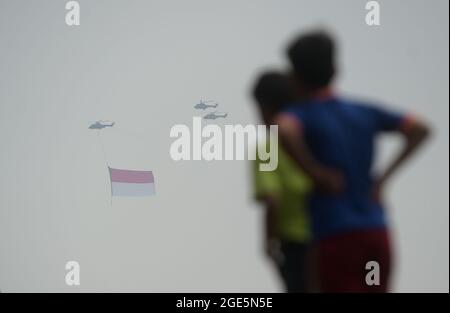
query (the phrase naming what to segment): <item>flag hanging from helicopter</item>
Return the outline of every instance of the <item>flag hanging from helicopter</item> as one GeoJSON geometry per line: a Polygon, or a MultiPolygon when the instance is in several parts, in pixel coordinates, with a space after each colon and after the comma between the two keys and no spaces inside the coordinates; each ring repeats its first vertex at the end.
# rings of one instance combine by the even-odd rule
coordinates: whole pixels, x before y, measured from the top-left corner
{"type": "Polygon", "coordinates": [[[152,171],[133,170],[129,170],[119,169],[108,167],[110,176],[111,186],[111,192],[112,196],[127,197],[141,197],[150,196],[155,194],[155,189],[154,176],[152,171]]]}
{"type": "MultiPolygon", "coordinates": [[[[153,171],[120,169],[110,167],[106,157],[106,155],[101,138],[100,139],[101,146],[105,156],[105,160],[108,166],[111,186],[111,195],[119,197],[140,197],[151,196],[155,194],[155,185],[153,171]]],[[[98,131],[100,135],[100,131],[108,127],[114,127],[115,122],[99,120],[90,124],[89,129],[98,131]]]]}

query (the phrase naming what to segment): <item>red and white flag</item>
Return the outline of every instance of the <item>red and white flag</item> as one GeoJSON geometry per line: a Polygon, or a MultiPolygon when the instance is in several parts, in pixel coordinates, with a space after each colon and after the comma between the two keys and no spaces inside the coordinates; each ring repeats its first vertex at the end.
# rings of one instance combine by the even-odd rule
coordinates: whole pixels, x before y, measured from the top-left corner
{"type": "Polygon", "coordinates": [[[127,197],[141,197],[150,196],[155,194],[155,189],[153,172],[151,171],[129,170],[117,169],[109,167],[108,166],[110,175],[112,196],[127,197]]]}

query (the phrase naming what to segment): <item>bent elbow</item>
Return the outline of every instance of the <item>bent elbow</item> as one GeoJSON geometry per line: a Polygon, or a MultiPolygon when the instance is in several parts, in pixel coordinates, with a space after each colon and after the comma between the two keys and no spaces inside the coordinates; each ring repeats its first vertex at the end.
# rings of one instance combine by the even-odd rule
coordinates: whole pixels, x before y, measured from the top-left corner
{"type": "Polygon", "coordinates": [[[430,126],[424,123],[421,123],[419,126],[419,134],[422,141],[427,140],[432,134],[432,130],[430,126]]]}

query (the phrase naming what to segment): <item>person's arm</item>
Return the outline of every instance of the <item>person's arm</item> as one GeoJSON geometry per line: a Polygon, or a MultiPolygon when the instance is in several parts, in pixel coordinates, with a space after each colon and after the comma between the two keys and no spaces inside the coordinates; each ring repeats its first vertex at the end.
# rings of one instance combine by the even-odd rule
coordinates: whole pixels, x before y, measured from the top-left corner
{"type": "Polygon", "coordinates": [[[264,217],[264,251],[267,257],[276,262],[278,257],[280,248],[279,235],[277,232],[277,212],[279,209],[279,205],[277,199],[274,197],[267,196],[260,200],[264,203],[265,208],[264,217]]]}
{"type": "Polygon", "coordinates": [[[413,119],[407,119],[398,130],[401,135],[405,138],[403,147],[388,165],[384,171],[383,170],[374,183],[374,190],[373,195],[376,200],[380,202],[380,194],[382,189],[386,183],[393,175],[417,150],[424,142],[431,132],[428,126],[423,122],[413,119]]]}
{"type": "Polygon", "coordinates": [[[260,171],[259,168],[261,161],[258,157],[254,164],[254,177],[255,197],[264,207],[264,214],[262,227],[263,233],[263,247],[265,255],[271,260],[277,261],[279,253],[279,237],[277,225],[278,221],[277,220],[278,212],[280,208],[279,196],[282,188],[279,175],[276,170],[274,171],[260,171]]]}
{"type": "Polygon", "coordinates": [[[341,193],[344,188],[344,182],[343,175],[338,171],[320,164],[313,156],[308,147],[302,134],[302,130],[299,121],[294,117],[289,114],[280,114],[276,119],[278,126],[281,142],[288,153],[293,159],[304,171],[311,179],[316,187],[323,192],[332,194],[341,193]]]}

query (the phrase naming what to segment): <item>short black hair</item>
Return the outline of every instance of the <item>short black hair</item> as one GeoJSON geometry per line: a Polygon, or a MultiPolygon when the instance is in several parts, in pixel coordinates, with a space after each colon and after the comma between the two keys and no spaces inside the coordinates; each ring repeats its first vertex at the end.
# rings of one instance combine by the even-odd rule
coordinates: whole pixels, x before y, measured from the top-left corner
{"type": "Polygon", "coordinates": [[[257,80],[253,90],[253,96],[262,109],[268,109],[275,112],[279,111],[288,104],[295,101],[296,95],[293,84],[287,76],[277,71],[269,71],[262,74],[257,80]]]}
{"type": "Polygon", "coordinates": [[[333,78],[336,72],[335,63],[335,44],[333,38],[325,31],[320,30],[318,31],[312,31],[301,35],[288,46],[287,53],[289,59],[291,63],[296,76],[305,87],[312,89],[317,89],[329,85],[333,78]]]}

